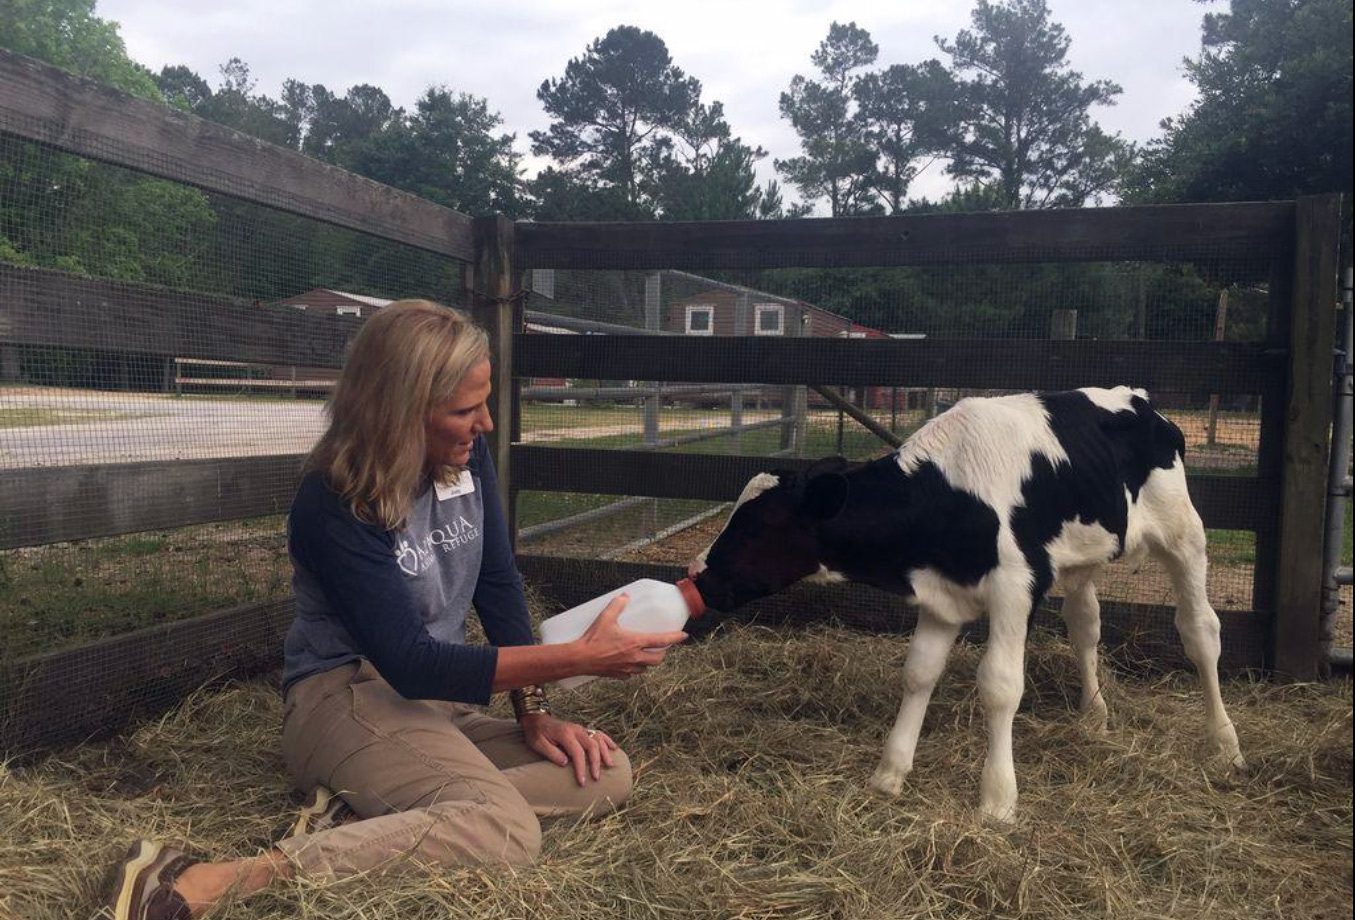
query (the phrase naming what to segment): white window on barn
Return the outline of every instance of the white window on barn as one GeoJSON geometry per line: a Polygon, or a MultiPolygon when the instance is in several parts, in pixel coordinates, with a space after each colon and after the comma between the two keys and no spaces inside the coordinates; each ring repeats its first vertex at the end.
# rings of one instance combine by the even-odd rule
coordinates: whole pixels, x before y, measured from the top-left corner
{"type": "Polygon", "coordinates": [[[755,305],[755,335],[784,335],[784,307],[780,304],[770,304],[764,303],[755,305]]]}
{"type": "Polygon", "coordinates": [[[341,316],[346,316],[361,317],[361,308],[353,306],[336,306],[336,315],[341,316]]]}
{"type": "Polygon", "coordinates": [[[713,335],[714,309],[712,305],[687,305],[685,313],[685,333],[693,335],[713,335]]]}

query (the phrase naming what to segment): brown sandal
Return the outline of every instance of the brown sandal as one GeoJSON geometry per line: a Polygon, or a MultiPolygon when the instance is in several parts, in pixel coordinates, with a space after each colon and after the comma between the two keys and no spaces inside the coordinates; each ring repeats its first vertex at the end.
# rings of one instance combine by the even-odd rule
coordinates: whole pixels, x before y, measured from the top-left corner
{"type": "Polygon", "coordinates": [[[115,920],[190,920],[191,914],[188,903],[173,887],[175,879],[187,868],[199,861],[156,841],[143,839],[133,845],[115,871],[114,888],[106,905],[115,920]]]}

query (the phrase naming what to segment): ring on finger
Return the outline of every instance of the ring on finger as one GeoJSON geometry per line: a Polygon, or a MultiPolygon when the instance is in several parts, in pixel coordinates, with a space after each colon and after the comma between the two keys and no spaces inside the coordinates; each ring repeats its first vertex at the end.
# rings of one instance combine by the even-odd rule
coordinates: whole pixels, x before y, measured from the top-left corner
{"type": "Polygon", "coordinates": [[[586,737],[590,738],[594,737],[597,733],[596,729],[590,728],[586,730],[586,737]]]}

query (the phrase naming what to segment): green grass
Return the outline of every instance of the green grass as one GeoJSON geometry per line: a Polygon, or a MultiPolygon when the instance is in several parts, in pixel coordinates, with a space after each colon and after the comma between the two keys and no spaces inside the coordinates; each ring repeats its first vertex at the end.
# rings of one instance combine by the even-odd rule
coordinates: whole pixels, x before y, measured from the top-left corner
{"type": "Polygon", "coordinates": [[[165,549],[170,539],[164,535],[148,535],[142,534],[119,538],[92,548],[92,552],[100,558],[108,559],[133,558],[153,555],[165,549]]]}
{"type": "Polygon", "coordinates": [[[1212,565],[1227,566],[1255,565],[1255,534],[1250,531],[1206,530],[1208,559],[1212,565]]]}
{"type": "Polygon", "coordinates": [[[637,407],[619,406],[565,406],[533,402],[523,404],[521,408],[521,426],[524,431],[582,428],[626,423],[643,424],[643,409],[637,407]]]}
{"type": "Polygon", "coordinates": [[[517,508],[519,529],[567,517],[610,504],[618,499],[614,496],[561,492],[524,492],[519,495],[517,508]]]}
{"type": "MultiPolygon", "coordinates": [[[[830,413],[817,413],[810,416],[806,429],[806,439],[802,456],[817,457],[841,452],[845,456],[858,459],[879,456],[893,448],[849,418],[843,422],[842,441],[838,440],[836,416],[830,413]]],[[[763,455],[768,457],[780,449],[781,433],[777,427],[768,427],[738,434],[731,432],[696,442],[663,449],[663,452],[682,453],[763,455]]],[[[605,449],[634,449],[644,447],[639,432],[624,434],[576,437],[553,442],[558,446],[605,449]]],[[[712,420],[727,424],[727,416],[694,417],[685,413],[678,419],[670,419],[659,435],[661,441],[711,430],[703,421],[712,420]]],[[[909,436],[916,427],[900,427],[896,433],[901,439],[909,436]]],[[[567,427],[594,427],[581,422],[576,425],[572,423],[567,427]]],[[[610,423],[619,423],[626,420],[615,416],[610,423]]],[[[531,430],[524,423],[524,430],[531,430]]]]}
{"type": "Polygon", "coordinates": [[[11,551],[0,556],[0,657],[11,658],[70,646],[164,622],[189,618],[220,608],[287,597],[290,574],[281,515],[262,518],[11,551]]]}
{"type": "Polygon", "coordinates": [[[0,407],[0,429],[76,423],[116,419],[130,417],[125,413],[112,411],[56,409],[33,407],[0,407]]]}

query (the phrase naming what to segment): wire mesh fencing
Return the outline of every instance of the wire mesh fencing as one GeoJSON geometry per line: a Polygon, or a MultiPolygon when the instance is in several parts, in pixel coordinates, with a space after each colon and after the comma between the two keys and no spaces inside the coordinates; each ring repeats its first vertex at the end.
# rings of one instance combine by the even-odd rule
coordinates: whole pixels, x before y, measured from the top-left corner
{"type": "MultiPolygon", "coordinates": [[[[1263,344],[1271,331],[1273,252],[1183,261],[1098,261],[1007,265],[984,262],[981,253],[961,264],[894,268],[784,268],[722,271],[529,269],[526,335],[626,337],[637,332],[690,340],[750,337],[911,341],[947,356],[944,369],[870,364],[864,351],[817,363],[817,382],[793,385],[701,378],[700,357],[680,381],[640,380],[608,369],[624,345],[590,342],[591,376],[523,379],[519,443],[585,450],[729,455],[764,458],[759,468],[774,469],[781,458],[847,457],[859,461],[884,456],[929,420],[964,398],[1026,391],[1031,378],[1051,375],[1044,343],[1095,342],[1105,347],[1056,368],[1061,387],[1112,385],[1094,355],[1133,350],[1133,368],[1155,367],[1152,401],[1184,434],[1193,486],[1206,492],[1201,505],[1209,530],[1210,596],[1219,610],[1248,613],[1258,607],[1257,534],[1274,511],[1260,486],[1216,497],[1212,490],[1224,476],[1251,487],[1260,476],[1263,377],[1243,377],[1213,393],[1171,370],[1185,344],[1215,342],[1263,344]],[[993,365],[994,343],[1011,343],[999,353],[1012,363],[993,365]],[[958,385],[965,379],[984,380],[985,386],[958,385]]],[[[520,553],[681,567],[719,535],[732,503],[675,497],[524,489],[517,496],[520,553]]],[[[1172,594],[1166,573],[1152,561],[1140,571],[1113,564],[1098,584],[1102,600],[1136,609],[1132,616],[1161,632],[1170,631],[1172,594]]],[[[881,624],[902,623],[898,602],[879,595],[852,615],[881,624]]],[[[563,597],[579,597],[586,587],[569,585],[569,569],[550,568],[552,583],[563,597]]],[[[1112,383],[1144,386],[1132,373],[1112,383]]],[[[578,568],[580,579],[595,579],[596,569],[578,568]]]]}
{"type": "MultiPolygon", "coordinates": [[[[726,225],[508,226],[522,261],[494,290],[524,289],[522,333],[499,343],[521,373],[509,455],[517,542],[530,581],[558,603],[594,595],[636,572],[671,574],[711,541],[751,473],[828,455],[877,458],[965,397],[1085,386],[1143,385],[1185,435],[1192,493],[1209,529],[1212,600],[1230,619],[1237,668],[1264,661],[1265,616],[1277,609],[1285,437],[1295,263],[1293,210],[1283,204],[1036,214],[726,225]]],[[[6,752],[105,730],[111,719],[164,708],[201,681],[275,664],[290,594],[283,522],[305,455],[325,426],[324,405],[352,336],[375,310],[407,296],[472,307],[466,267],[478,254],[467,218],[407,195],[181,117],[0,55],[0,399],[0,728],[6,752]],[[72,128],[69,113],[98,110],[97,129],[72,128]]],[[[1113,569],[1101,583],[1111,638],[1155,659],[1165,646],[1138,640],[1170,633],[1170,593],[1161,572],[1113,569]]],[[[830,617],[885,630],[907,627],[899,599],[846,589],[793,596],[778,609],[791,620],[830,617]]],[[[516,297],[485,297],[475,304],[505,310],[516,297]]]]}
{"type": "Polygon", "coordinates": [[[4,479],[0,553],[0,701],[12,751],[27,745],[17,724],[49,706],[48,720],[67,718],[69,732],[81,732],[81,701],[106,691],[111,672],[124,672],[111,706],[121,712],[152,711],[174,701],[185,685],[272,661],[291,595],[284,520],[304,457],[326,425],[324,406],[352,337],[367,317],[393,300],[414,296],[465,307],[462,264],[444,255],[155,176],[163,163],[99,163],[8,132],[0,117],[0,476],[4,479]],[[133,647],[126,642],[141,629],[187,621],[225,609],[246,611],[207,630],[168,630],[133,647]],[[42,663],[64,654],[57,672],[42,663]]]}

